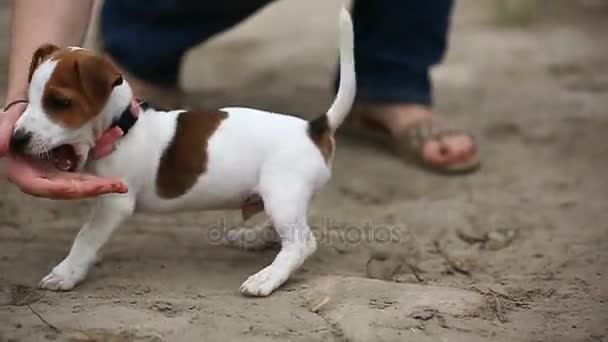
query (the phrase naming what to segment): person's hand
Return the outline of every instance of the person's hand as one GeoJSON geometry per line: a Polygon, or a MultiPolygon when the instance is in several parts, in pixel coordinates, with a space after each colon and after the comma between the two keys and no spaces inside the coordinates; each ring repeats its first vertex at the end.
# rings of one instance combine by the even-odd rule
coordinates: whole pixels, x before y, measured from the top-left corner
{"type": "MultiPolygon", "coordinates": [[[[96,141],[96,145],[91,152],[91,158],[96,159],[100,159],[108,155],[114,151],[115,143],[118,140],[125,134],[120,127],[114,127],[104,132],[100,138],[96,141]]],[[[141,109],[136,99],[132,99],[130,106],[130,111],[136,118],[141,114],[141,109]]]]}
{"type": "Polygon", "coordinates": [[[10,138],[16,121],[26,108],[26,104],[16,104],[0,115],[0,158],[8,155],[7,166],[7,175],[9,180],[20,188],[23,192],[34,196],[55,199],[79,199],[113,193],[124,193],[128,191],[127,186],[119,179],[107,179],[79,173],[61,172],[55,166],[48,162],[37,161],[30,158],[9,153],[10,138]]]}
{"type": "Polygon", "coordinates": [[[34,196],[55,199],[79,199],[113,193],[126,193],[128,190],[127,186],[119,179],[108,179],[86,174],[60,171],[51,163],[34,160],[23,156],[13,155],[9,155],[7,176],[9,180],[20,188],[23,192],[34,196]]]}
{"type": "Polygon", "coordinates": [[[10,141],[15,124],[18,119],[25,110],[27,106],[27,103],[15,103],[9,107],[5,112],[4,110],[0,116],[0,158],[4,157],[9,151],[9,147],[10,141]]]}

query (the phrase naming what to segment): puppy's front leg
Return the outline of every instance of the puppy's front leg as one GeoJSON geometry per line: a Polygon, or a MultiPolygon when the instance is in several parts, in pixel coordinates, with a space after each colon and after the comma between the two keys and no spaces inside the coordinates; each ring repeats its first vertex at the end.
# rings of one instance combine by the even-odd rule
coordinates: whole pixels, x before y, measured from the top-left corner
{"type": "Polygon", "coordinates": [[[99,199],[91,218],[81,229],[76,237],[68,256],[52,270],[52,272],[42,279],[39,286],[43,288],[56,291],[61,290],[70,290],[85,278],[89,269],[95,261],[97,253],[109,238],[114,230],[127,218],[133,213],[135,200],[130,194],[124,195],[113,195],[105,196],[99,199]]]}

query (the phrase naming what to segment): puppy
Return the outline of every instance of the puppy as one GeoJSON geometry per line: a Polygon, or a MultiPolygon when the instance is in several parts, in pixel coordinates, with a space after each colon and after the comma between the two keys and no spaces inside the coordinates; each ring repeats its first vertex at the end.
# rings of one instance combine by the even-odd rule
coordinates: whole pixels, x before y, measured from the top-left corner
{"type": "MultiPolygon", "coordinates": [[[[188,210],[241,209],[246,217],[262,210],[270,217],[282,248],[272,263],[246,280],[239,288],[244,295],[267,296],[280,286],[318,247],[307,222],[307,211],[313,195],[330,180],[332,159],[335,151],[334,133],[350,111],[356,91],[352,20],[345,8],[340,16],[340,83],[336,99],[327,113],[310,122],[295,117],[246,108],[227,108],[211,111],[160,111],[144,107],[136,120],[128,110],[134,95],[129,85],[106,59],[80,48],[60,48],[50,45],[41,46],[34,55],[30,70],[29,105],[16,124],[11,143],[12,148],[22,153],[41,158],[52,154],[58,163],[71,171],[85,170],[102,177],[122,177],[129,192],[98,197],[92,217],[80,230],[67,257],[40,281],[40,287],[51,290],[69,290],[84,280],[100,249],[119,225],[134,212],[172,212],[188,210]],[[96,142],[105,131],[118,124],[126,134],[117,142],[115,151],[100,160],[93,160],[88,157],[96,142]]],[[[238,239],[238,229],[232,238],[238,239]]]]}

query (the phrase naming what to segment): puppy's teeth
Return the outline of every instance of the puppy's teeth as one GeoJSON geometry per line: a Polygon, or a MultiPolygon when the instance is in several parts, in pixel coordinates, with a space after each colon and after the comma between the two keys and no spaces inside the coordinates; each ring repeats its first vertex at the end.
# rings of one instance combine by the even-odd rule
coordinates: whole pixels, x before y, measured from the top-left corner
{"type": "Polygon", "coordinates": [[[59,171],[73,171],[75,167],[76,159],[75,153],[72,147],[67,145],[63,145],[55,149],[54,150],[52,155],[54,164],[59,171]]]}
{"type": "Polygon", "coordinates": [[[54,158],[54,163],[58,170],[59,169],[61,171],[69,171],[72,169],[73,165],[72,161],[68,159],[59,158],[55,157],[57,158],[54,158]]]}

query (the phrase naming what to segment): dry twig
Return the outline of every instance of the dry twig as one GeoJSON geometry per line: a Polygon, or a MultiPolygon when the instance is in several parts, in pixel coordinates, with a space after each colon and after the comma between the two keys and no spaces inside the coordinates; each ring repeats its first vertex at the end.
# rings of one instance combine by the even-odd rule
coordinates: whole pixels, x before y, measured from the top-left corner
{"type": "Polygon", "coordinates": [[[419,275],[420,270],[417,266],[413,265],[412,265],[408,263],[409,264],[407,264],[410,270],[418,282],[423,283],[424,281],[424,279],[419,275]]]}
{"type": "Polygon", "coordinates": [[[328,296],[327,296],[324,298],[319,302],[311,307],[311,311],[314,313],[318,313],[330,300],[331,298],[328,296]]]}

